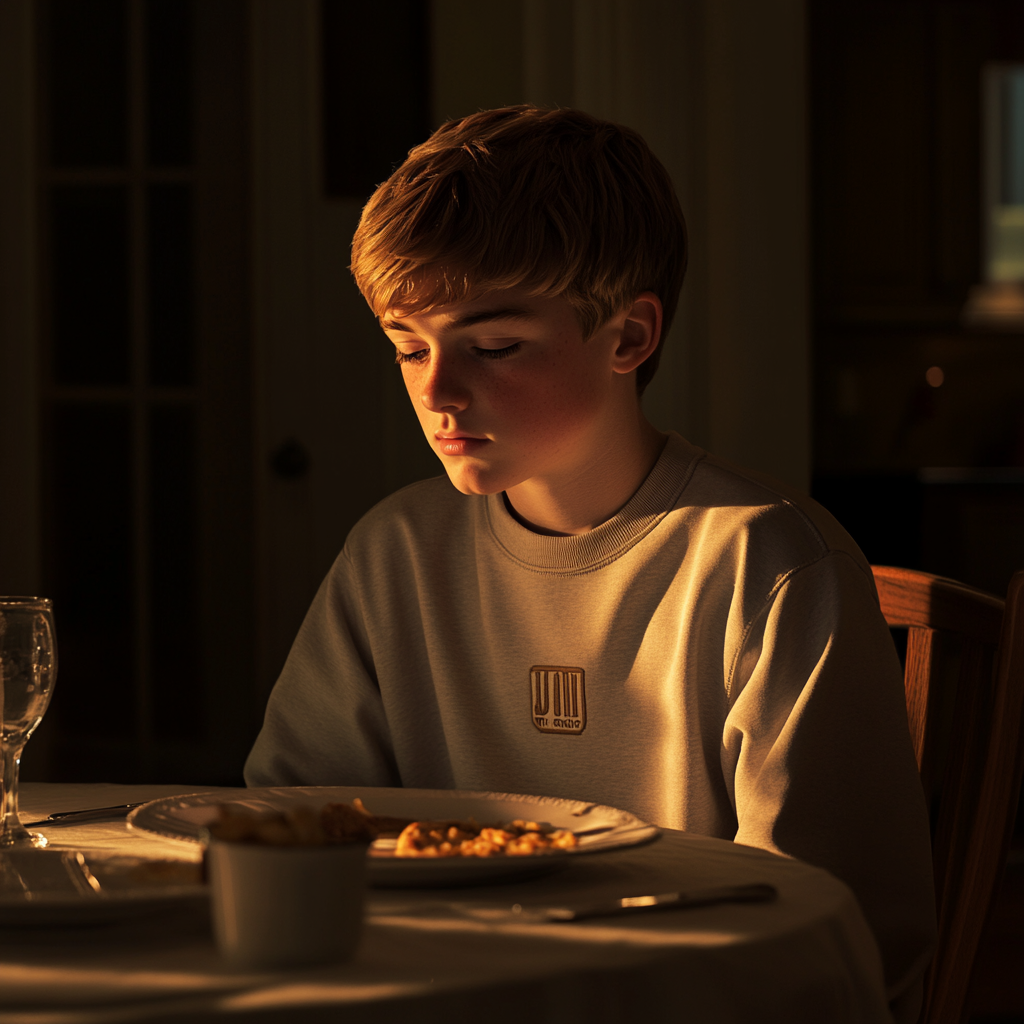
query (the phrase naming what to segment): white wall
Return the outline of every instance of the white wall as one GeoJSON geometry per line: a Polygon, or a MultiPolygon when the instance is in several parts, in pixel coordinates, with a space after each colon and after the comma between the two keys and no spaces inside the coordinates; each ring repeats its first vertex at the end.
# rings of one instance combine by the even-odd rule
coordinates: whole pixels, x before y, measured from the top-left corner
{"type": "Polygon", "coordinates": [[[705,444],[723,456],[771,474],[806,490],[811,485],[811,422],[808,86],[807,88],[805,0],[704,0],[704,90],[698,101],[706,143],[703,193],[689,196],[691,206],[703,200],[706,218],[701,255],[707,261],[707,288],[707,308],[707,332],[701,344],[706,348],[708,405],[705,444]]]}

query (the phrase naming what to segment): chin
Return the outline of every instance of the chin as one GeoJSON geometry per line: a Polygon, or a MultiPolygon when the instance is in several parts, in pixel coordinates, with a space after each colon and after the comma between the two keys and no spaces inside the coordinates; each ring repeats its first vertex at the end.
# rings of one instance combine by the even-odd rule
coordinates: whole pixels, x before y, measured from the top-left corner
{"type": "Polygon", "coordinates": [[[505,479],[503,475],[488,470],[482,467],[478,469],[464,466],[452,466],[445,463],[445,469],[452,485],[463,494],[470,495],[487,495],[502,492],[514,483],[505,479]]]}

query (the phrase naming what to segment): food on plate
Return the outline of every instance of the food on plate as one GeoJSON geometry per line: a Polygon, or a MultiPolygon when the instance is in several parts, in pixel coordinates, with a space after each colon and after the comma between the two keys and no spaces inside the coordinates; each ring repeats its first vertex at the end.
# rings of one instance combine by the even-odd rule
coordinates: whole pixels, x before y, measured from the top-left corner
{"type": "Polygon", "coordinates": [[[553,828],[549,825],[518,819],[504,825],[482,827],[471,821],[417,821],[407,826],[398,837],[395,853],[399,857],[465,857],[526,856],[539,852],[571,849],[577,845],[578,839],[571,830],[553,828]]]}
{"type": "Polygon", "coordinates": [[[579,841],[572,831],[533,821],[519,819],[503,824],[482,826],[474,820],[423,820],[372,814],[357,797],[351,804],[333,803],[323,806],[318,812],[306,806],[299,806],[287,811],[258,815],[230,805],[219,805],[219,818],[208,826],[209,835],[218,840],[280,846],[304,846],[359,842],[369,843],[379,839],[395,838],[394,857],[469,857],[522,856],[574,848],[579,841]]]}
{"type": "Polygon", "coordinates": [[[219,805],[219,818],[207,825],[210,836],[220,841],[237,842],[274,846],[317,846],[356,842],[370,843],[375,838],[365,820],[352,820],[344,827],[339,826],[335,817],[326,814],[327,808],[318,812],[306,806],[299,806],[285,811],[259,815],[231,805],[219,805]]]}
{"type": "Polygon", "coordinates": [[[409,825],[413,822],[412,818],[372,814],[357,796],[351,804],[339,803],[328,804],[323,808],[322,815],[324,826],[329,835],[343,837],[353,833],[361,834],[363,830],[368,830],[372,839],[383,838],[395,838],[409,825]]]}
{"type": "Polygon", "coordinates": [[[506,824],[482,826],[472,819],[422,820],[376,815],[367,809],[359,798],[355,798],[351,805],[343,803],[329,804],[323,810],[323,819],[329,835],[345,836],[352,830],[369,828],[375,839],[397,837],[394,852],[395,857],[465,857],[524,856],[536,853],[569,849],[577,845],[577,838],[570,830],[552,828],[549,824],[518,819],[506,824]]]}

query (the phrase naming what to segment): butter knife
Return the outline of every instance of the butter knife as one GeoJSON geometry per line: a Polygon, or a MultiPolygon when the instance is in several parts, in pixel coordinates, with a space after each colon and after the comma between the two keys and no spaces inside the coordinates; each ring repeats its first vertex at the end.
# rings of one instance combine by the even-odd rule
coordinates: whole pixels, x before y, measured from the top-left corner
{"type": "Polygon", "coordinates": [[[91,821],[114,820],[127,816],[129,812],[144,802],[137,802],[128,804],[72,811],[56,812],[50,815],[46,819],[21,823],[26,827],[42,827],[60,825],[71,825],[91,821]]]}
{"type": "Polygon", "coordinates": [[[523,914],[535,919],[540,915],[540,919],[552,922],[570,922],[600,917],[647,912],[655,910],[691,908],[723,903],[770,902],[778,896],[774,886],[764,883],[752,884],[699,889],[689,891],[627,897],[590,904],[537,908],[514,905],[512,909],[513,914],[523,914]]]}

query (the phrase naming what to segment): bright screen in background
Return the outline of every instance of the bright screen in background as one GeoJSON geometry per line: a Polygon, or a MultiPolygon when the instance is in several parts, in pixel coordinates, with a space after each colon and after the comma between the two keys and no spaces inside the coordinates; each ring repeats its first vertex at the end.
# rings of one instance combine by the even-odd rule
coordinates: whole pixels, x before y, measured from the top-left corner
{"type": "Polygon", "coordinates": [[[987,277],[990,282],[1024,281],[1024,65],[994,65],[986,69],[985,98],[986,143],[985,148],[985,173],[989,215],[988,260],[987,277]]]}

